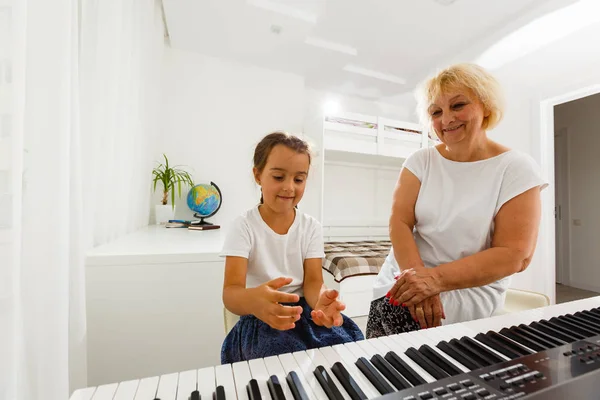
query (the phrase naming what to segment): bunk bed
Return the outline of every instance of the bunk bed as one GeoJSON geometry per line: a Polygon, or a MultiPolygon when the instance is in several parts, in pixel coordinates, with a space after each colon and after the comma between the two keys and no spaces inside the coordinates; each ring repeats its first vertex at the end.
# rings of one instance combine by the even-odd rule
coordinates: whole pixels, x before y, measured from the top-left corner
{"type": "Polygon", "coordinates": [[[345,314],[351,317],[367,316],[372,295],[373,282],[391,248],[388,232],[388,222],[392,193],[403,162],[412,153],[424,147],[433,146],[440,142],[422,126],[413,122],[399,121],[381,117],[351,113],[337,113],[333,115],[324,115],[313,125],[311,139],[318,144],[319,198],[315,203],[319,205],[319,209],[315,214],[322,221],[326,256],[323,261],[323,275],[326,286],[339,290],[342,299],[346,304],[345,314]],[[366,210],[352,211],[363,206],[366,210]]]}

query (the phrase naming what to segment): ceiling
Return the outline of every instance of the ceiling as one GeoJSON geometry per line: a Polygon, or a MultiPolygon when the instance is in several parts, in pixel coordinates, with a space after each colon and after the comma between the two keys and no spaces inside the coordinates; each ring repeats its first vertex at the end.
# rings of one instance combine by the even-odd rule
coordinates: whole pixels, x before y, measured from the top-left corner
{"type": "Polygon", "coordinates": [[[544,14],[573,2],[573,0],[369,0],[163,0],[166,20],[172,47],[238,62],[301,75],[309,87],[379,101],[396,102],[414,88],[415,84],[434,69],[451,61],[468,61],[502,36],[544,14]]]}

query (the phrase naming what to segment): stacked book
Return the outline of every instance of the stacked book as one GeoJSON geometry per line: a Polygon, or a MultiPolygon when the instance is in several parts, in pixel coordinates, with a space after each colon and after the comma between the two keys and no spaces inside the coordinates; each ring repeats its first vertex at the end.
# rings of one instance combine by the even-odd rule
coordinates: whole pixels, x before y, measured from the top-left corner
{"type": "Polygon", "coordinates": [[[206,230],[219,229],[221,225],[216,225],[205,222],[198,220],[169,220],[164,227],[169,228],[186,228],[190,230],[206,230]]]}

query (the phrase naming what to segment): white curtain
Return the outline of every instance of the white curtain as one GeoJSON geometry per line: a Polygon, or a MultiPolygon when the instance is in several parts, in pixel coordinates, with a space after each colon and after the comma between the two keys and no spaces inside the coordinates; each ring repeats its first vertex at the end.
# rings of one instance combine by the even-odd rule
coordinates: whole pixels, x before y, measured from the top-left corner
{"type": "Polygon", "coordinates": [[[72,390],[86,385],[85,273],[84,255],[90,247],[132,231],[148,223],[150,176],[158,128],[158,100],[163,43],[160,0],[0,0],[0,400],[68,399],[72,390]]]}
{"type": "Polygon", "coordinates": [[[160,121],[159,96],[161,91],[162,61],[164,42],[164,30],[160,0],[82,0],[81,23],[82,134],[85,155],[84,164],[86,189],[85,199],[93,213],[88,215],[88,222],[92,225],[94,245],[104,243],[148,224],[150,208],[150,189],[149,178],[154,165],[155,147],[158,140],[160,121]]]}

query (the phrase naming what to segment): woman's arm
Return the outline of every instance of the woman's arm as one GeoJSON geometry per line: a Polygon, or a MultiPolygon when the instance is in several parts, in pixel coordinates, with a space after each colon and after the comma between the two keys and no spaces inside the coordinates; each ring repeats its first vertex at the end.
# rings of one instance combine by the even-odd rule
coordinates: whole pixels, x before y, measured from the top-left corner
{"type": "Polygon", "coordinates": [[[541,211],[540,188],[535,187],[515,197],[504,204],[496,216],[494,221],[495,225],[491,248],[459,260],[428,269],[420,269],[405,272],[398,280],[399,293],[398,302],[410,305],[418,303],[424,299],[440,292],[473,287],[483,286],[526,269],[529,264],[534,253],[538,234],[541,211]]]}
{"type": "Polygon", "coordinates": [[[416,222],[415,213],[415,206],[421,185],[420,181],[410,170],[403,168],[393,194],[392,210],[389,223],[389,231],[395,258],[401,270],[424,268],[424,264],[420,256],[413,234],[413,230],[416,222]]]}

